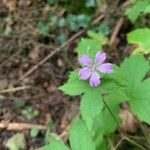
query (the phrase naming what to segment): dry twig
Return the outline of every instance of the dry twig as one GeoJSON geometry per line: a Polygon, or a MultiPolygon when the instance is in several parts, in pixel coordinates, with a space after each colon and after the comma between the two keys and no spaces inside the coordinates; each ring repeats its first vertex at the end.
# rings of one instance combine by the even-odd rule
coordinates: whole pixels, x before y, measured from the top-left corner
{"type": "Polygon", "coordinates": [[[118,21],[111,36],[109,44],[110,47],[113,45],[116,39],[117,35],[119,32],[121,27],[122,27],[124,19],[123,18],[122,16],[118,21]]]}
{"type": "Polygon", "coordinates": [[[7,121],[3,121],[1,122],[0,123],[0,127],[1,129],[14,130],[19,131],[24,130],[28,130],[32,128],[36,128],[40,130],[45,130],[46,128],[46,126],[44,125],[40,125],[34,124],[24,123],[10,122],[10,123],[7,121]]]}
{"type": "Polygon", "coordinates": [[[9,93],[17,92],[18,91],[28,89],[32,87],[30,86],[23,86],[21,87],[14,87],[6,89],[0,91],[0,94],[9,93]]]}

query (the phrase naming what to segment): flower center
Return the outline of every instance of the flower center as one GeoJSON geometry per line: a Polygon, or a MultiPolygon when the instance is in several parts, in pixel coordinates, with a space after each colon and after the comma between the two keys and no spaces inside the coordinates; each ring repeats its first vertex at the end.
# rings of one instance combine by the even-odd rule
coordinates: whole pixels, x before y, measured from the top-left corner
{"type": "Polygon", "coordinates": [[[96,71],[96,64],[92,64],[91,69],[92,72],[96,71]]]}

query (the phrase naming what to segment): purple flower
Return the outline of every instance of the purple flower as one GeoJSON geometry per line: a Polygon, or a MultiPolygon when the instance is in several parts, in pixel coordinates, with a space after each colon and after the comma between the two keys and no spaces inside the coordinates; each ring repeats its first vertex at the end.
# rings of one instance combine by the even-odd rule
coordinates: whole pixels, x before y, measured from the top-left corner
{"type": "Polygon", "coordinates": [[[92,86],[93,88],[93,86],[97,87],[101,82],[100,80],[100,76],[99,72],[105,73],[109,73],[108,74],[112,72],[112,64],[110,63],[104,63],[104,62],[106,59],[106,53],[105,53],[101,51],[97,52],[97,53],[95,57],[95,58],[94,62],[88,55],[83,55],[79,58],[79,62],[82,66],[83,64],[83,68],[79,70],[79,75],[82,80],[86,80],[89,79],[90,86],[92,86]]]}

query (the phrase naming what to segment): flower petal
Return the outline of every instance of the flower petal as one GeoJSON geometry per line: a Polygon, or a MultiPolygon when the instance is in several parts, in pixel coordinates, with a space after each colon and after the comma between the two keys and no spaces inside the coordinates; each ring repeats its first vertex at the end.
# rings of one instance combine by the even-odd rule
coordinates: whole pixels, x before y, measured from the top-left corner
{"type": "Polygon", "coordinates": [[[92,73],[90,68],[89,67],[85,67],[79,70],[79,75],[82,80],[86,80],[90,77],[92,73]]]}
{"type": "Polygon", "coordinates": [[[81,65],[90,66],[92,62],[91,58],[87,55],[83,55],[79,57],[79,62],[81,65]]]}
{"type": "Polygon", "coordinates": [[[90,81],[89,82],[92,87],[94,86],[97,87],[100,83],[100,76],[97,72],[93,72],[90,78],[90,81]]]}
{"type": "Polygon", "coordinates": [[[105,64],[101,64],[101,65],[97,67],[97,70],[101,71],[99,72],[107,73],[111,73],[112,71],[112,64],[110,63],[103,63],[105,64]]]}
{"type": "Polygon", "coordinates": [[[96,55],[95,61],[97,65],[99,65],[105,61],[106,59],[106,53],[105,53],[101,51],[99,51],[96,55]]]}

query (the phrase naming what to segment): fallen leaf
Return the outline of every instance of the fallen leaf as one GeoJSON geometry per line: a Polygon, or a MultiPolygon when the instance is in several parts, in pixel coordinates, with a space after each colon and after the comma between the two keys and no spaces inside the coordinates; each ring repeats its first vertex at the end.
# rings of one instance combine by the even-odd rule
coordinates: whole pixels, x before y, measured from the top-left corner
{"type": "Polygon", "coordinates": [[[33,60],[37,60],[39,57],[40,48],[41,47],[37,46],[35,47],[29,52],[28,56],[33,60]]]}
{"type": "Polygon", "coordinates": [[[6,88],[8,84],[8,80],[6,79],[0,79],[0,90],[2,90],[6,88]]]}
{"type": "Polygon", "coordinates": [[[10,150],[22,150],[26,149],[26,143],[25,138],[23,133],[18,133],[16,134],[10,138],[8,140],[6,143],[6,147],[10,150]]]}
{"type": "Polygon", "coordinates": [[[4,5],[11,11],[12,11],[16,10],[17,0],[2,0],[3,4],[4,5]]]}
{"type": "Polygon", "coordinates": [[[122,123],[120,125],[120,129],[125,132],[127,131],[128,132],[132,133],[136,133],[138,125],[138,121],[133,115],[129,109],[128,105],[124,103],[122,106],[122,108],[120,110],[119,115],[122,121],[122,123]]]}

